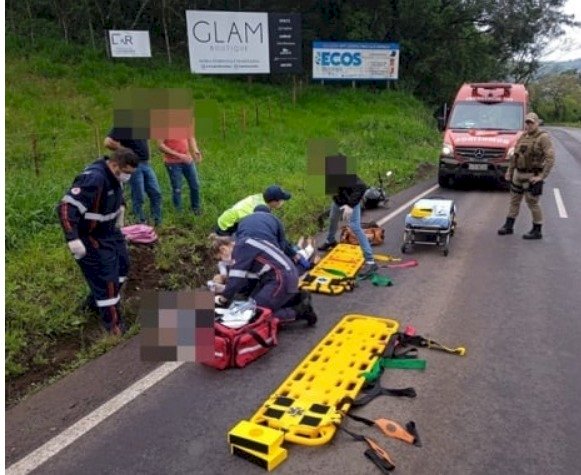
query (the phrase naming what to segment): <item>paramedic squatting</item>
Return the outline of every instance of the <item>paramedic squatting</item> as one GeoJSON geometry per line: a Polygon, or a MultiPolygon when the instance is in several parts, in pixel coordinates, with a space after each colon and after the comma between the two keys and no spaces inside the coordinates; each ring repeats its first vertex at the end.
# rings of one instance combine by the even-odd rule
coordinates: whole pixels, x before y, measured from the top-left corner
{"type": "Polygon", "coordinates": [[[253,214],[241,220],[234,242],[223,241],[224,237],[216,236],[214,248],[218,257],[224,262],[230,262],[224,290],[216,299],[217,304],[226,306],[237,294],[250,292],[250,297],[255,300],[258,306],[270,308],[275,316],[283,322],[298,320],[305,320],[308,325],[315,325],[317,318],[307,293],[303,299],[298,287],[299,272],[296,265],[280,248],[286,244],[285,236],[279,234],[280,224],[279,220],[273,216],[265,205],[259,205],[253,214]]]}
{"type": "Polygon", "coordinates": [[[92,297],[97,305],[102,323],[107,331],[115,336],[126,332],[125,323],[120,310],[120,288],[127,277],[129,266],[129,259],[125,240],[120,230],[123,225],[124,215],[124,205],[122,184],[128,182],[139,165],[139,159],[134,152],[121,146],[114,151],[110,158],[104,157],[87,166],[84,171],[77,176],[57,207],[62,228],[64,232],[68,247],[80,268],[89,286],[92,297]]]}

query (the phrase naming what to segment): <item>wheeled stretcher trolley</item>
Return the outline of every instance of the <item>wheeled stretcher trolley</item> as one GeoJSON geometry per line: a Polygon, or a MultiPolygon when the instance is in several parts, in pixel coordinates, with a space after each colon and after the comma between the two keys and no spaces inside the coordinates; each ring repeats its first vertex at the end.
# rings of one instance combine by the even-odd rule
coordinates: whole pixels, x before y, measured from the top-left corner
{"type": "Polygon", "coordinates": [[[403,241],[401,248],[402,253],[411,252],[416,244],[434,245],[442,249],[444,256],[448,256],[450,238],[453,236],[456,224],[456,208],[453,200],[440,198],[428,198],[421,199],[414,204],[410,212],[405,219],[405,227],[403,241]]]}

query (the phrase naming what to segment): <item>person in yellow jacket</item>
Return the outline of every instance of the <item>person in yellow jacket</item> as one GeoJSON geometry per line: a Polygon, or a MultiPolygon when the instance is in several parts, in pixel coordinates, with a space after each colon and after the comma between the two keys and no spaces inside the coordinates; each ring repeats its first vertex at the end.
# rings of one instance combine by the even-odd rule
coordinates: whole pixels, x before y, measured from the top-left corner
{"type": "Polygon", "coordinates": [[[251,195],[241,200],[227,210],[222,213],[218,219],[215,229],[215,233],[220,236],[228,236],[233,235],[236,231],[239,221],[243,218],[253,213],[257,205],[266,205],[271,209],[279,209],[285,202],[291,198],[291,194],[285,191],[279,185],[271,185],[262,193],[251,195]]]}

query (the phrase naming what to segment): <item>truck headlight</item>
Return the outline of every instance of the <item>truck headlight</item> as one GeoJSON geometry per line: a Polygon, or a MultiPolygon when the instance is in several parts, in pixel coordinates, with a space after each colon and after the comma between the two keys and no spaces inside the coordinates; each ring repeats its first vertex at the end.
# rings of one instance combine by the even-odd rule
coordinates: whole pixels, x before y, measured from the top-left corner
{"type": "Polygon", "coordinates": [[[444,143],[442,149],[442,155],[445,156],[453,156],[454,150],[452,145],[447,143],[444,143]]]}

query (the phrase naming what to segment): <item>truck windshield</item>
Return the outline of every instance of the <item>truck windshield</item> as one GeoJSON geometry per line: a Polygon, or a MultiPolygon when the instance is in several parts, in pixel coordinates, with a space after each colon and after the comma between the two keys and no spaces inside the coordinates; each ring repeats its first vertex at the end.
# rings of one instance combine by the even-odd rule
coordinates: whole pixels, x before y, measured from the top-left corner
{"type": "Polygon", "coordinates": [[[517,131],[523,129],[523,103],[491,103],[469,102],[461,102],[455,104],[448,124],[448,128],[457,129],[469,129],[502,130],[517,131]]]}

